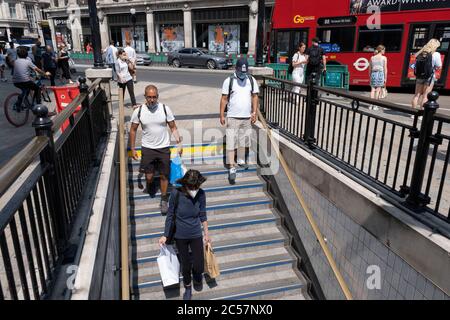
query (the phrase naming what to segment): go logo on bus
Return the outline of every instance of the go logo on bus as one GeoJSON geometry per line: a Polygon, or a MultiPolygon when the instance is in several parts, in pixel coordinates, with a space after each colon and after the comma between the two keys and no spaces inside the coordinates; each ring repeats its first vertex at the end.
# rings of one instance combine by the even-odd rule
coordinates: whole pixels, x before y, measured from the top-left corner
{"type": "Polygon", "coordinates": [[[294,15],[294,23],[297,24],[303,24],[305,22],[305,18],[300,15],[296,15],[295,17],[294,15]]]}

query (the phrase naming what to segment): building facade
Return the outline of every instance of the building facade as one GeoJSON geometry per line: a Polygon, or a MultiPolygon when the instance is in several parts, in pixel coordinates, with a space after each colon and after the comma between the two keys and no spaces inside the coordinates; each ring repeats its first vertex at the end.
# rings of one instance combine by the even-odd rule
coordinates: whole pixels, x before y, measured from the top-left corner
{"type": "Polygon", "coordinates": [[[38,38],[45,39],[45,23],[41,22],[45,20],[45,14],[44,10],[50,6],[50,0],[26,0],[22,1],[12,0],[0,0],[0,45],[2,46],[11,41],[22,44],[35,42],[38,38]]]}
{"type": "MultiPolygon", "coordinates": [[[[104,49],[112,39],[118,47],[124,46],[126,41],[130,39],[138,52],[159,53],[171,52],[183,47],[196,47],[219,53],[254,54],[256,45],[256,33],[258,17],[258,0],[154,0],[150,1],[136,0],[97,0],[97,4],[102,44],[104,49]],[[131,9],[136,10],[133,18],[131,9]]],[[[89,23],[88,0],[54,0],[46,11],[54,43],[65,42],[69,44],[74,52],[83,52],[91,40],[92,34],[89,23]]],[[[266,20],[270,21],[274,0],[266,0],[266,20]]]]}

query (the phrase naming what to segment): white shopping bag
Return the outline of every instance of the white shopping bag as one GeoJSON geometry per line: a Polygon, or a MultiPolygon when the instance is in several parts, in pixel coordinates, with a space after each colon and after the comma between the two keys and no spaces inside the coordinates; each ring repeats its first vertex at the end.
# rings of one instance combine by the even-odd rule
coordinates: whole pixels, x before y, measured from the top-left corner
{"type": "Polygon", "coordinates": [[[163,287],[171,286],[179,283],[180,264],[178,260],[177,256],[172,246],[168,245],[161,248],[159,258],[158,256],[157,261],[163,285],[163,287]]]}

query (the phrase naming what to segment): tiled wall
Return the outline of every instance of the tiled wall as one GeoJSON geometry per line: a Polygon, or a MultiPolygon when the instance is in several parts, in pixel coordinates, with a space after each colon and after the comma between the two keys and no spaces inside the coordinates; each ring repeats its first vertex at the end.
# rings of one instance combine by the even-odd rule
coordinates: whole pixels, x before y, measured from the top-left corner
{"type": "MultiPolygon", "coordinates": [[[[320,193],[294,174],[297,183],[320,229],[327,241],[329,247],[341,273],[355,299],[450,299],[446,294],[414,269],[407,262],[397,255],[362,227],[356,223],[320,193]],[[371,274],[367,274],[367,268],[373,265],[378,266],[380,271],[381,289],[375,289],[369,290],[366,283],[371,274]]],[[[284,172],[279,172],[276,176],[277,183],[280,188],[298,231],[299,235],[308,254],[325,295],[329,299],[344,299],[343,294],[326,260],[321,248],[291,187],[284,172]]],[[[443,273],[449,270],[442,270],[443,273]]]]}

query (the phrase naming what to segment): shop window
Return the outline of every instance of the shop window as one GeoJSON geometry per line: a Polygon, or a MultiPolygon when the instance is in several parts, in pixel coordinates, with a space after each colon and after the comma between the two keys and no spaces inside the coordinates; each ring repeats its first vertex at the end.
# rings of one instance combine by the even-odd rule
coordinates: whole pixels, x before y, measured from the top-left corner
{"type": "Polygon", "coordinates": [[[327,52],[349,52],[353,51],[355,36],[355,27],[337,27],[335,28],[324,28],[318,29],[317,35],[321,41],[321,47],[327,52]]]}
{"type": "MultiPolygon", "coordinates": [[[[378,45],[384,45],[387,52],[399,52],[401,48],[401,42],[403,31],[403,25],[395,25],[393,26],[382,26],[381,29],[376,29],[372,30],[365,27],[360,27],[359,32],[358,51],[371,52],[375,50],[378,45]]],[[[417,40],[424,38],[419,35],[417,40]]]]}

